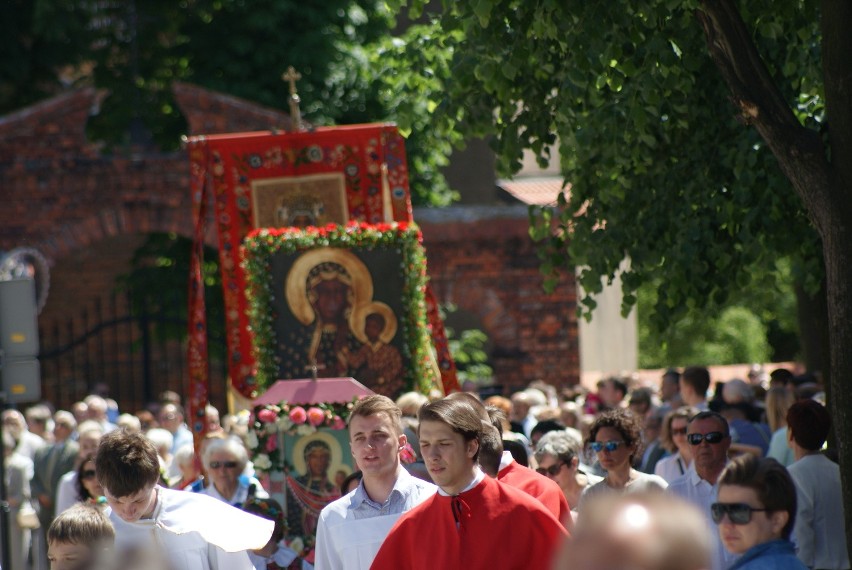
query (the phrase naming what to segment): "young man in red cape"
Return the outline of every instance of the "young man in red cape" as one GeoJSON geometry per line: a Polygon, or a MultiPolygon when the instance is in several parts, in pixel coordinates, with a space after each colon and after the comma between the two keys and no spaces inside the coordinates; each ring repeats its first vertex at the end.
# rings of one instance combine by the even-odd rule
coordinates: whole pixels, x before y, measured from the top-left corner
{"type": "Polygon", "coordinates": [[[493,430],[493,426],[483,420],[472,404],[462,399],[445,399],[424,405],[419,412],[419,435],[421,452],[430,475],[439,488],[438,493],[401,517],[384,542],[371,569],[493,568],[549,568],[561,541],[567,534],[561,524],[540,502],[524,492],[486,476],[478,465],[480,441],[486,429],[493,430]],[[435,548],[424,548],[424,539],[435,548]],[[513,549],[511,545],[524,545],[513,549]]]}

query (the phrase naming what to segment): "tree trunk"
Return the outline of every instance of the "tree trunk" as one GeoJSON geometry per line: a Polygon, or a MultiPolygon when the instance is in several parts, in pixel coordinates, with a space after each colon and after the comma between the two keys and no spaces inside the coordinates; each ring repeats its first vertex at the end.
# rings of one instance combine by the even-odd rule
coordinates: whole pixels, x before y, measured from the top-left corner
{"type": "Polygon", "coordinates": [[[828,125],[828,148],[820,134],[803,127],[795,117],[766,66],[733,0],[702,0],[696,16],[704,31],[710,55],[730,89],[733,101],[744,123],[753,126],[765,141],[801,199],[822,239],[826,278],[832,396],[829,403],[837,440],[845,509],[847,548],[852,554],[852,391],[847,386],[852,380],[852,58],[852,35],[848,32],[852,19],[852,1],[822,0],[820,6],[823,76],[828,125]]]}
{"type": "Polygon", "coordinates": [[[808,293],[799,282],[794,285],[797,304],[797,320],[799,331],[799,337],[803,353],[803,360],[807,371],[817,373],[821,376],[827,388],[830,382],[830,368],[829,329],[826,284],[823,277],[820,288],[814,295],[808,293]]]}
{"type": "MultiPolygon", "coordinates": [[[[852,223],[851,212],[845,212],[845,221],[831,226],[823,235],[828,297],[832,377],[829,407],[834,425],[843,489],[847,546],[852,560],[852,436],[852,391],[848,386],[848,379],[852,377],[852,296],[852,223]]],[[[838,212],[837,216],[844,216],[843,212],[838,212]]]]}

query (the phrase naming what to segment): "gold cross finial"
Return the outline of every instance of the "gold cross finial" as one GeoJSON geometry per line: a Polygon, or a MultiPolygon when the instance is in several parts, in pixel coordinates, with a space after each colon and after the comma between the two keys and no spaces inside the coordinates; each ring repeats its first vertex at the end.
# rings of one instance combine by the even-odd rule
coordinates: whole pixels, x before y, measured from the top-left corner
{"type": "Polygon", "coordinates": [[[302,130],[300,110],[299,107],[300,100],[296,88],[296,81],[300,80],[302,76],[293,66],[289,66],[286,71],[282,76],[282,80],[289,82],[289,99],[290,113],[292,125],[292,130],[297,131],[302,130]]]}

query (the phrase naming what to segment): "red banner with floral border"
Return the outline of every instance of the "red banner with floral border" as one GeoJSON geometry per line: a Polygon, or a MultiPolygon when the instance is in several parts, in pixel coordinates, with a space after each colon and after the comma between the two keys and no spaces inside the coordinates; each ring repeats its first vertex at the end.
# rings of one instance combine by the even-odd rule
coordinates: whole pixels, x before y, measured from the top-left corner
{"type": "MultiPolygon", "coordinates": [[[[212,194],[215,223],[218,231],[220,264],[224,293],[229,373],[233,387],[245,396],[252,397],[257,387],[246,296],[246,279],[241,267],[240,248],[244,236],[257,227],[276,227],[289,225],[287,216],[297,214],[338,216],[333,221],[340,223],[358,222],[371,224],[395,221],[411,221],[412,215],[404,141],[393,124],[371,124],[316,129],[310,132],[280,133],[260,132],[194,137],[188,141],[193,196],[208,190],[212,194]],[[321,203],[304,198],[319,189],[335,196],[339,187],[342,203],[321,203]]],[[[206,327],[194,311],[190,326],[190,353],[200,351],[191,332],[206,327]]],[[[190,394],[201,392],[202,370],[199,365],[190,374],[190,394]]],[[[458,387],[453,370],[442,368],[444,389],[458,387]]],[[[437,343],[440,363],[451,362],[445,340],[437,343]]],[[[435,325],[430,310],[430,322],[435,325]]]]}

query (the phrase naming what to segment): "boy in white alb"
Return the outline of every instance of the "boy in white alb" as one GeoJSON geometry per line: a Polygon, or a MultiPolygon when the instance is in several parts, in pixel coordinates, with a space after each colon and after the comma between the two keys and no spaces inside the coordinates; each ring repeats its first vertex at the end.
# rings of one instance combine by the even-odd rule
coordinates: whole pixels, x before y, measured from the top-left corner
{"type": "Polygon", "coordinates": [[[111,509],[109,516],[115,528],[117,553],[129,564],[160,564],[173,570],[254,570],[245,550],[261,548],[267,543],[272,533],[274,524],[205,495],[173,490],[157,486],[160,475],[156,449],[144,435],[117,430],[103,436],[96,458],[96,473],[111,509]]]}

